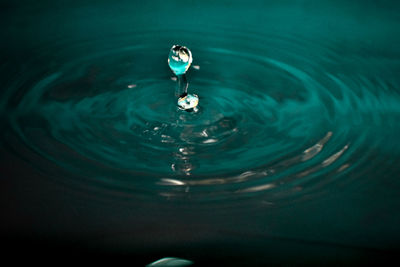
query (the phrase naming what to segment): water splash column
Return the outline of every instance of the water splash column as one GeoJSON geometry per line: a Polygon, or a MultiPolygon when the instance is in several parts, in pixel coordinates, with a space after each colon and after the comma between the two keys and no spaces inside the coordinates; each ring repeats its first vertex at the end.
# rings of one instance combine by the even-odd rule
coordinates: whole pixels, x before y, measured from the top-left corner
{"type": "Polygon", "coordinates": [[[178,45],[173,45],[169,53],[168,60],[168,64],[170,68],[177,77],[178,81],[178,85],[175,94],[178,98],[177,104],[180,110],[184,110],[189,112],[193,111],[195,112],[198,110],[197,105],[198,107],[199,100],[198,96],[194,94],[188,94],[187,90],[188,90],[189,83],[188,83],[185,75],[191,64],[193,60],[191,51],[187,47],[178,45]]]}

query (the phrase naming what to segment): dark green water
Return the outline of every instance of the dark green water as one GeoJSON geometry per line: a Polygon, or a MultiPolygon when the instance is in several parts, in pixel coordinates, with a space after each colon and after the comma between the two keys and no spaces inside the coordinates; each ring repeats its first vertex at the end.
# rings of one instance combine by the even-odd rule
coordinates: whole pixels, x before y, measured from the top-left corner
{"type": "Polygon", "coordinates": [[[9,251],[39,255],[45,250],[60,256],[90,255],[95,259],[103,259],[105,255],[114,259],[129,258],[139,266],[169,256],[192,260],[196,266],[212,264],[248,266],[270,264],[325,263],[357,263],[393,257],[399,251],[400,165],[400,18],[396,1],[284,1],[274,2],[186,1],[130,1],[106,2],[26,1],[22,3],[1,3],[0,104],[1,213],[0,234],[8,243],[9,251]],[[173,44],[187,45],[193,53],[193,64],[187,75],[190,91],[200,96],[199,113],[189,113],[178,110],[174,93],[177,83],[167,64],[168,51],[173,44]]]}

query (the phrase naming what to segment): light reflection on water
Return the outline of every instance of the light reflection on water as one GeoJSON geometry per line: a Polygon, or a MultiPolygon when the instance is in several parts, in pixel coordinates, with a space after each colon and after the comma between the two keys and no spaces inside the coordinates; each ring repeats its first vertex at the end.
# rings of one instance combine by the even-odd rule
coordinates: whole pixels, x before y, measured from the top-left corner
{"type": "MultiPolygon", "coordinates": [[[[264,44],[262,50],[256,46],[253,50],[216,47],[194,47],[197,57],[196,66],[203,66],[190,71],[190,89],[202,96],[202,103],[198,112],[194,114],[179,111],[176,106],[174,92],[177,81],[171,81],[165,65],[148,72],[157,61],[162,59],[168,51],[151,43],[151,36],[142,32],[133,36],[144,41],[142,46],[126,46],[130,39],[112,40],[108,51],[96,51],[84,57],[77,54],[51,74],[37,75],[37,80],[23,86],[25,91],[22,95],[17,88],[11,88],[10,99],[16,104],[8,109],[11,128],[31,150],[78,177],[82,172],[97,173],[103,168],[111,168],[110,178],[102,179],[103,186],[136,188],[134,195],[142,189],[144,194],[156,194],[179,198],[189,193],[192,200],[207,201],[235,198],[238,193],[251,197],[253,193],[264,192],[270,201],[278,201],[282,198],[301,198],[303,189],[322,191],[335,182],[346,183],[353,179],[343,176],[347,170],[366,163],[363,158],[352,156],[359,151],[367,149],[364,153],[368,153],[367,142],[381,143],[385,132],[371,135],[366,125],[383,124],[397,114],[400,101],[396,91],[383,89],[388,86],[380,76],[363,76],[361,68],[356,75],[332,66],[332,58],[324,63],[326,53],[338,55],[336,64],[341,65],[340,52],[314,42],[308,54],[296,54],[295,50],[303,50],[312,43],[307,40],[293,40],[286,36],[257,35],[251,41],[264,44]],[[98,170],[89,165],[77,166],[73,156],[68,159],[64,150],[55,150],[50,148],[61,145],[102,168],[98,170]],[[278,48],[272,57],[264,55],[278,48]],[[227,67],[232,59],[236,61],[234,67],[227,67]]],[[[233,38],[238,33],[234,32],[232,38],[238,47],[251,45],[244,39],[233,38]]],[[[164,38],[166,46],[171,32],[159,32],[159,37],[164,38]]],[[[183,36],[195,43],[195,36],[188,33],[183,36]]],[[[358,64],[358,56],[354,56],[354,63],[358,64]]],[[[37,166],[45,172],[46,166],[37,166]]]]}

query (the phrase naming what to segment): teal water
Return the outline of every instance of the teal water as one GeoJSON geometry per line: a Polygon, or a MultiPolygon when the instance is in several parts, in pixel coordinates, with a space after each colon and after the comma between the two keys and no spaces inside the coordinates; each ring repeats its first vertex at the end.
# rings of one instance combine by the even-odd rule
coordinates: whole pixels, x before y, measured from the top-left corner
{"type": "Polygon", "coordinates": [[[153,1],[144,3],[135,1],[103,2],[27,2],[23,5],[10,2],[2,4],[0,69],[1,95],[0,99],[2,192],[2,213],[1,234],[11,242],[10,251],[17,247],[26,254],[31,246],[50,248],[61,256],[68,251],[124,256],[135,255],[136,261],[148,264],[164,257],[177,257],[200,265],[216,262],[222,265],[235,265],[362,262],[394,256],[399,250],[400,158],[399,124],[400,114],[400,28],[399,5],[394,1],[328,1],[234,2],[153,1]],[[175,93],[178,81],[167,65],[168,51],[175,43],[189,47],[193,55],[192,65],[187,74],[189,92],[199,96],[199,111],[192,114],[178,109],[175,93]]]}

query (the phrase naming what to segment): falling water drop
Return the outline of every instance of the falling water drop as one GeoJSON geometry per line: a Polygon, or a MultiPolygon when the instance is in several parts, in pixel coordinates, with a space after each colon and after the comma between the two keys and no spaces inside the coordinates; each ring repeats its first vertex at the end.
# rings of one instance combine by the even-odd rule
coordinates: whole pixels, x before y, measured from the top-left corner
{"type": "Polygon", "coordinates": [[[173,45],[170,51],[168,58],[168,62],[169,66],[171,69],[177,76],[185,74],[186,72],[189,68],[192,62],[192,56],[191,52],[187,47],[178,45],[173,45]]]}

